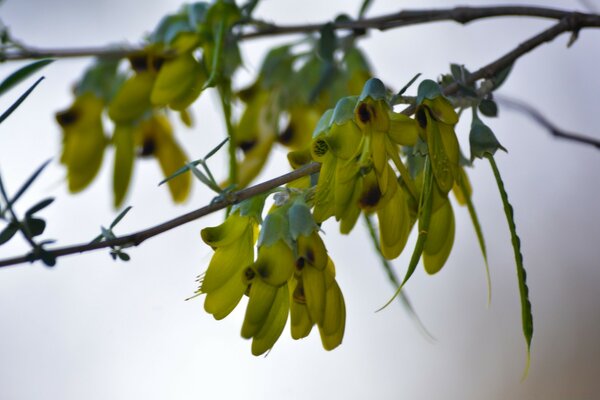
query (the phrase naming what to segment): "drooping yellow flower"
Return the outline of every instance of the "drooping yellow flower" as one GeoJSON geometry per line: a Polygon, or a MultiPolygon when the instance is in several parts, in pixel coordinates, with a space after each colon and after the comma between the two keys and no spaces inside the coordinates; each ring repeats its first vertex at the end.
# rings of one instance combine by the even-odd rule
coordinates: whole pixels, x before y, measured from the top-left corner
{"type": "MultiPolygon", "coordinates": [[[[171,175],[186,164],[187,157],[175,139],[169,121],[165,116],[159,115],[153,115],[148,119],[141,122],[136,130],[137,147],[140,149],[140,156],[147,157],[151,156],[157,159],[164,176],[167,177],[171,175]]],[[[177,203],[185,201],[190,193],[192,179],[190,174],[183,174],[171,179],[167,182],[172,199],[177,203]]]]}
{"type": "Polygon", "coordinates": [[[252,217],[242,216],[237,212],[229,215],[225,222],[219,226],[202,229],[201,236],[203,241],[212,247],[215,251],[203,279],[198,292],[206,295],[204,306],[205,310],[219,320],[226,317],[237,305],[248,288],[248,282],[247,267],[253,263],[254,257],[254,244],[256,240],[256,222],[252,217]]]}
{"type": "Polygon", "coordinates": [[[241,332],[241,336],[248,339],[252,338],[252,354],[257,355],[262,354],[271,348],[280,336],[285,326],[289,309],[288,281],[292,276],[294,269],[294,257],[291,249],[284,241],[279,240],[269,245],[259,246],[257,259],[254,263],[247,267],[244,273],[250,288],[248,294],[249,299],[241,332]]]}
{"type": "Polygon", "coordinates": [[[381,247],[386,258],[396,258],[403,249],[413,222],[410,218],[406,188],[399,184],[396,174],[389,162],[392,161],[403,175],[401,179],[413,182],[400,158],[399,145],[412,146],[417,142],[418,130],[415,121],[408,117],[393,112],[385,97],[385,89],[380,81],[372,79],[366,85],[360,97],[347,97],[340,100],[334,109],[324,114],[313,135],[311,150],[314,160],[322,163],[315,198],[315,218],[318,223],[334,215],[340,223],[340,231],[345,234],[351,231],[362,211],[369,213],[376,212],[380,221],[381,247]]]}
{"type": "Polygon", "coordinates": [[[290,310],[292,338],[299,339],[308,336],[315,324],[319,327],[323,347],[327,350],[331,350],[341,344],[344,335],[345,325],[345,305],[342,293],[335,279],[335,266],[328,256],[324,244],[316,231],[309,236],[299,235],[297,243],[298,249],[294,277],[290,283],[290,310]]]}
{"type": "Polygon", "coordinates": [[[76,97],[72,106],[66,110],[56,114],[56,118],[63,131],[63,147],[60,162],[66,166],[68,186],[70,192],[74,193],[82,190],[89,185],[98,172],[102,162],[106,141],[101,120],[101,115],[104,105],[103,101],[91,92],[86,92],[76,97]]]}
{"type": "Polygon", "coordinates": [[[203,65],[195,59],[191,52],[179,55],[172,59],[166,60],[162,65],[159,71],[149,97],[149,101],[154,105],[163,106],[167,105],[174,110],[184,110],[192,103],[196,100],[202,91],[205,82],[207,78],[203,65]]]}

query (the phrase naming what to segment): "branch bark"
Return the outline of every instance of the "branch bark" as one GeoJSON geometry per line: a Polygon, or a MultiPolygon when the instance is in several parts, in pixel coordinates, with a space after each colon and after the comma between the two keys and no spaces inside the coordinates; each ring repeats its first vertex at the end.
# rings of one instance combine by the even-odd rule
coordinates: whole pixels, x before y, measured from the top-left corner
{"type": "MultiPolygon", "coordinates": [[[[463,24],[483,19],[502,17],[524,17],[557,20],[569,19],[578,21],[577,29],[588,27],[600,27],[600,15],[542,7],[520,6],[494,6],[490,7],[461,7],[433,10],[406,10],[381,16],[351,21],[333,22],[333,28],[337,30],[365,30],[372,29],[383,30],[433,22],[452,21],[463,24]]],[[[61,58],[88,57],[92,56],[110,58],[122,58],[143,51],[143,46],[101,47],[53,49],[36,48],[21,44],[18,50],[10,51],[0,55],[0,61],[19,60],[43,58],[61,58]]],[[[260,21],[252,21],[253,30],[239,33],[238,39],[244,40],[282,35],[318,32],[329,22],[283,26],[260,21]]]]}
{"type": "MultiPolygon", "coordinates": [[[[320,171],[321,164],[313,162],[291,172],[242,190],[230,194],[218,199],[208,205],[153,227],[127,235],[121,236],[111,240],[94,243],[85,243],[48,250],[47,253],[57,258],[63,256],[117,246],[122,247],[136,246],[148,239],[187,223],[235,204],[305,176],[320,171]]],[[[4,267],[31,261],[26,254],[22,256],[0,260],[0,267],[4,267]]]]}

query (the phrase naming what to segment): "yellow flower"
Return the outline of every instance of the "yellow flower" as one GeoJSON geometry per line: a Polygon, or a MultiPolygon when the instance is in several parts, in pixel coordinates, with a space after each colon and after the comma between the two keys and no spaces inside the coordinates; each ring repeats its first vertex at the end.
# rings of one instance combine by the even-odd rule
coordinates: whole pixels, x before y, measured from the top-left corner
{"type": "Polygon", "coordinates": [[[335,279],[335,268],[317,231],[308,236],[300,235],[297,241],[297,249],[296,270],[290,284],[290,309],[292,338],[298,339],[307,337],[315,323],[319,329],[323,346],[327,350],[332,350],[340,344],[343,338],[345,327],[345,305],[342,293],[335,279]]]}
{"type": "Polygon", "coordinates": [[[248,275],[244,276],[247,267],[253,263],[254,255],[254,244],[256,240],[256,222],[252,217],[240,216],[237,212],[229,215],[224,223],[216,227],[206,228],[201,231],[201,236],[204,242],[211,246],[215,251],[203,279],[198,292],[206,294],[204,305],[205,310],[219,320],[226,317],[237,305],[248,287],[248,275]]]}
{"type": "MultiPolygon", "coordinates": [[[[168,177],[187,163],[187,157],[175,139],[171,127],[167,118],[161,115],[153,115],[148,119],[141,122],[135,131],[137,142],[137,146],[140,150],[140,156],[145,157],[151,156],[157,159],[164,176],[168,177]]],[[[190,193],[192,179],[190,174],[182,174],[168,181],[168,186],[172,199],[177,203],[185,201],[190,193]]]]}
{"type": "Polygon", "coordinates": [[[245,269],[244,274],[250,288],[248,294],[249,299],[241,332],[241,336],[248,339],[252,338],[252,354],[257,355],[262,354],[271,348],[278,339],[285,326],[289,309],[288,281],[292,276],[294,269],[294,257],[291,249],[284,241],[279,240],[272,244],[259,246],[257,260],[245,269]]]}
{"type": "Polygon", "coordinates": [[[192,103],[196,100],[202,91],[205,82],[207,78],[203,65],[195,59],[191,52],[187,52],[176,57],[165,61],[162,65],[157,75],[156,80],[149,96],[149,101],[154,105],[162,106],[166,105],[175,110],[184,110],[192,103]]]}
{"type": "Polygon", "coordinates": [[[105,103],[89,91],[77,96],[72,106],[66,110],[56,114],[56,118],[63,131],[63,147],[60,162],[67,167],[67,178],[69,191],[74,193],[82,190],[89,185],[96,175],[102,163],[106,141],[101,120],[101,114],[105,103]]]}

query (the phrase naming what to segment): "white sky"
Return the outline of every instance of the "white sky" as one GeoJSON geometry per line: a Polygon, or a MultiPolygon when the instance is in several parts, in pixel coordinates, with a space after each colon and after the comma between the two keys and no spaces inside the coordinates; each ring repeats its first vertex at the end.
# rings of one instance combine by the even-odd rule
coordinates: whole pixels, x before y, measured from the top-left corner
{"type": "MultiPolygon", "coordinates": [[[[333,352],[324,352],[315,331],[306,341],[292,341],[287,330],[266,359],[250,355],[250,343],[239,336],[244,307],[219,323],[202,310],[202,299],[183,302],[196,288],[194,278],[205,269],[212,252],[198,237],[201,228],[219,223],[221,215],[213,215],[179,228],[131,250],[131,263],[113,263],[106,251],[62,258],[54,269],[25,265],[0,270],[0,399],[194,399],[198,398],[299,399],[362,398],[457,399],[589,399],[600,391],[599,241],[598,180],[600,153],[593,148],[554,139],[524,116],[500,109],[501,119],[488,121],[509,153],[496,156],[515,212],[527,270],[535,323],[531,371],[527,381],[520,381],[525,359],[515,267],[504,215],[488,164],[480,162],[470,174],[475,190],[474,201],[482,223],[488,247],[493,284],[493,304],[487,309],[483,263],[466,209],[457,209],[457,239],[448,263],[440,273],[430,278],[419,267],[407,288],[417,312],[438,341],[430,343],[417,330],[398,303],[379,313],[374,312],[393,294],[363,229],[342,238],[333,223],[325,223],[326,243],[336,265],[348,312],[345,343],[333,352]]],[[[89,241],[114,218],[110,197],[111,155],[107,156],[102,172],[91,187],[77,196],[68,196],[58,160],[60,136],[53,114],[71,103],[70,88],[90,60],[61,60],[44,69],[46,79],[15,114],[0,127],[0,170],[8,189],[14,191],[41,162],[52,157],[54,161],[22,203],[23,209],[42,196],[56,196],[56,202],[42,213],[49,223],[45,237],[57,238],[61,245],[89,241]]],[[[375,33],[361,43],[375,66],[377,76],[397,89],[418,72],[433,80],[453,62],[463,63],[472,70],[489,62],[547,26],[551,21],[508,18],[473,23],[465,27],[450,22],[375,33]]],[[[137,40],[165,14],[179,8],[179,1],[108,0],[85,2],[74,0],[7,0],[0,7],[0,17],[17,37],[34,46],[84,46],[137,40]]],[[[600,58],[597,49],[600,31],[584,30],[572,48],[566,49],[566,34],[519,61],[500,92],[532,103],[562,128],[600,138],[597,123],[600,58]]],[[[138,163],[134,186],[126,202],[135,207],[117,229],[120,234],[147,227],[206,204],[212,195],[196,184],[192,199],[182,207],[171,206],[166,190],[155,188],[161,176],[154,162],[138,163]]],[[[257,14],[272,21],[294,23],[325,20],[343,11],[354,15],[360,1],[263,0],[257,14]]],[[[223,124],[215,112],[215,94],[206,92],[194,108],[196,128],[177,132],[192,158],[203,155],[224,137],[223,124]]],[[[405,8],[448,7],[452,2],[375,0],[371,16],[405,8]]],[[[248,71],[254,72],[271,41],[258,40],[242,45],[248,71]]],[[[270,162],[262,178],[273,177],[288,169],[281,150],[270,162]]],[[[27,248],[16,240],[0,248],[0,259],[21,253],[27,248]]],[[[0,109],[5,109],[31,82],[24,83],[0,99],[0,109]]],[[[535,1],[530,3],[567,8],[581,6],[577,1],[535,1]]],[[[406,270],[411,246],[394,264],[400,275],[406,270]]],[[[0,80],[21,64],[0,64],[0,80]]],[[[461,143],[467,145],[468,123],[458,127],[461,143]]],[[[464,1],[460,4],[495,4],[491,1],[464,1]]],[[[214,161],[215,169],[226,163],[223,157],[214,161]]]]}

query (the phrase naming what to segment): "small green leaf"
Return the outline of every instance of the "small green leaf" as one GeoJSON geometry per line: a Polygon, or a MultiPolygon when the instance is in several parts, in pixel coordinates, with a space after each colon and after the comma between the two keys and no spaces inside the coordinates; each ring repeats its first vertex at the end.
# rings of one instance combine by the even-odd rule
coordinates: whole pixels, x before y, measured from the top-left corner
{"type": "Polygon", "coordinates": [[[42,219],[33,217],[26,217],[22,224],[24,224],[28,234],[32,237],[41,235],[44,231],[46,226],[46,222],[42,219]]]}
{"type": "Polygon", "coordinates": [[[24,193],[41,173],[50,162],[51,158],[42,164],[28,179],[17,192],[14,197],[10,200],[6,206],[6,209],[10,209],[16,202],[24,193]]]}
{"type": "Polygon", "coordinates": [[[419,84],[417,98],[417,105],[421,104],[426,98],[432,100],[439,96],[443,95],[439,86],[436,82],[432,80],[426,79],[419,84]]]}
{"type": "Polygon", "coordinates": [[[489,161],[493,171],[501,197],[510,232],[516,265],[521,306],[522,324],[523,333],[526,341],[527,349],[527,358],[526,365],[523,377],[527,375],[530,363],[530,352],[533,333],[533,323],[532,310],[529,295],[529,290],[526,281],[526,273],[523,263],[523,258],[520,247],[520,239],[517,233],[514,218],[513,208],[509,201],[501,176],[496,163],[492,155],[488,154],[486,156],[489,161]]]}
{"type": "Polygon", "coordinates": [[[332,23],[327,23],[321,28],[320,33],[320,38],[318,43],[317,52],[320,58],[328,63],[332,63],[334,59],[334,53],[337,47],[337,40],[334,28],[332,23]]]}
{"type": "Polygon", "coordinates": [[[117,251],[116,254],[119,259],[126,262],[131,260],[130,256],[128,254],[121,251],[117,251]]]}
{"type": "Polygon", "coordinates": [[[410,87],[421,75],[421,73],[417,73],[404,87],[400,90],[396,96],[397,97],[399,97],[403,95],[410,87]]]}
{"type": "Polygon", "coordinates": [[[116,217],[110,225],[109,229],[113,229],[125,216],[132,208],[132,206],[128,206],[116,217]]]}
{"type": "Polygon", "coordinates": [[[359,95],[358,101],[361,102],[365,100],[366,98],[370,98],[375,101],[382,100],[386,100],[386,90],[385,86],[382,81],[376,78],[370,78],[365,84],[362,91],[360,97],[359,95]]]}
{"type": "Polygon", "coordinates": [[[291,236],[295,241],[300,235],[307,236],[319,228],[315,222],[309,207],[304,202],[296,202],[289,208],[288,212],[289,226],[291,236]]]}
{"type": "Polygon", "coordinates": [[[262,215],[266,198],[271,192],[267,192],[262,194],[256,195],[233,206],[231,212],[239,211],[240,216],[249,216],[253,217],[257,222],[262,223],[262,215]]]}
{"type": "Polygon", "coordinates": [[[262,223],[257,245],[259,246],[270,246],[279,240],[286,240],[289,236],[289,227],[287,218],[279,212],[269,213],[262,223]]]}
{"type": "Polygon", "coordinates": [[[354,115],[354,110],[356,106],[357,102],[357,97],[355,96],[342,97],[338,102],[331,116],[331,123],[335,123],[338,125],[342,125],[349,121],[353,119],[354,115]]]}
{"type": "Polygon", "coordinates": [[[26,217],[30,216],[43,209],[50,205],[56,199],[52,198],[48,198],[39,202],[28,210],[25,215],[26,217]]]}
{"type": "Polygon", "coordinates": [[[55,266],[56,264],[56,258],[54,255],[47,251],[42,248],[39,248],[38,253],[39,251],[39,258],[46,266],[51,267],[55,266]]]}
{"type": "Polygon", "coordinates": [[[494,83],[494,87],[493,90],[497,89],[504,83],[511,71],[514,64],[510,64],[509,66],[500,71],[492,78],[492,82],[494,83]]]}
{"type": "Polygon", "coordinates": [[[215,154],[229,141],[229,137],[227,137],[219,144],[208,153],[207,154],[204,158],[204,161],[206,161],[215,154]]]}
{"type": "Polygon", "coordinates": [[[55,59],[43,59],[31,63],[21,68],[13,73],[0,83],[0,96],[21,82],[47,65],[53,62],[55,59]]]}
{"type": "Polygon", "coordinates": [[[116,237],[112,231],[111,229],[107,229],[102,226],[101,227],[102,237],[103,235],[104,239],[109,240],[115,239],[116,237]]]}
{"type": "Polygon", "coordinates": [[[113,97],[117,91],[121,86],[125,79],[125,75],[118,73],[119,59],[97,59],[85,72],[83,77],[77,85],[75,89],[75,95],[79,96],[87,92],[91,92],[108,103],[113,97]]]}
{"type": "Polygon", "coordinates": [[[184,12],[189,16],[189,22],[191,26],[198,30],[205,21],[206,14],[211,3],[205,2],[194,2],[196,3],[188,4],[184,5],[184,12]]]}
{"type": "Polygon", "coordinates": [[[359,12],[359,19],[364,17],[364,16],[369,8],[373,2],[372,0],[363,0],[359,12]]]}
{"type": "Polygon", "coordinates": [[[44,78],[45,77],[41,77],[31,86],[1,115],[0,116],[0,124],[17,109],[20,105],[31,93],[35,88],[44,78]]]}
{"type": "Polygon", "coordinates": [[[195,29],[190,23],[189,16],[185,13],[181,13],[179,14],[173,14],[163,17],[154,31],[149,37],[150,43],[158,43],[168,45],[181,33],[190,33],[195,31],[195,29]]]}
{"type": "Polygon", "coordinates": [[[10,222],[0,233],[0,245],[2,245],[9,241],[19,230],[19,228],[17,224],[10,222]]]}
{"type": "MultiPolygon", "coordinates": [[[[314,130],[312,136],[314,138],[318,137],[321,134],[327,131],[330,127],[333,122],[334,109],[328,109],[323,113],[314,130]]],[[[351,112],[353,116],[353,108],[351,112]]],[[[349,117],[352,118],[352,116],[349,117]]]]}
{"type": "Polygon", "coordinates": [[[475,110],[473,110],[473,116],[469,138],[471,153],[471,161],[475,158],[482,158],[488,155],[494,155],[499,150],[507,151],[499,142],[491,129],[478,118],[475,110]]]}
{"type": "Polygon", "coordinates": [[[388,306],[400,293],[403,287],[415,271],[421,257],[427,237],[432,211],[432,206],[434,178],[429,157],[427,157],[425,162],[424,173],[423,189],[420,200],[419,209],[418,237],[407,270],[406,274],[402,282],[390,300],[376,311],[380,311],[388,306]]]}
{"type": "Polygon", "coordinates": [[[492,100],[486,99],[485,99],[480,102],[478,109],[484,115],[488,117],[496,117],[498,114],[498,108],[496,102],[492,100]]]}

